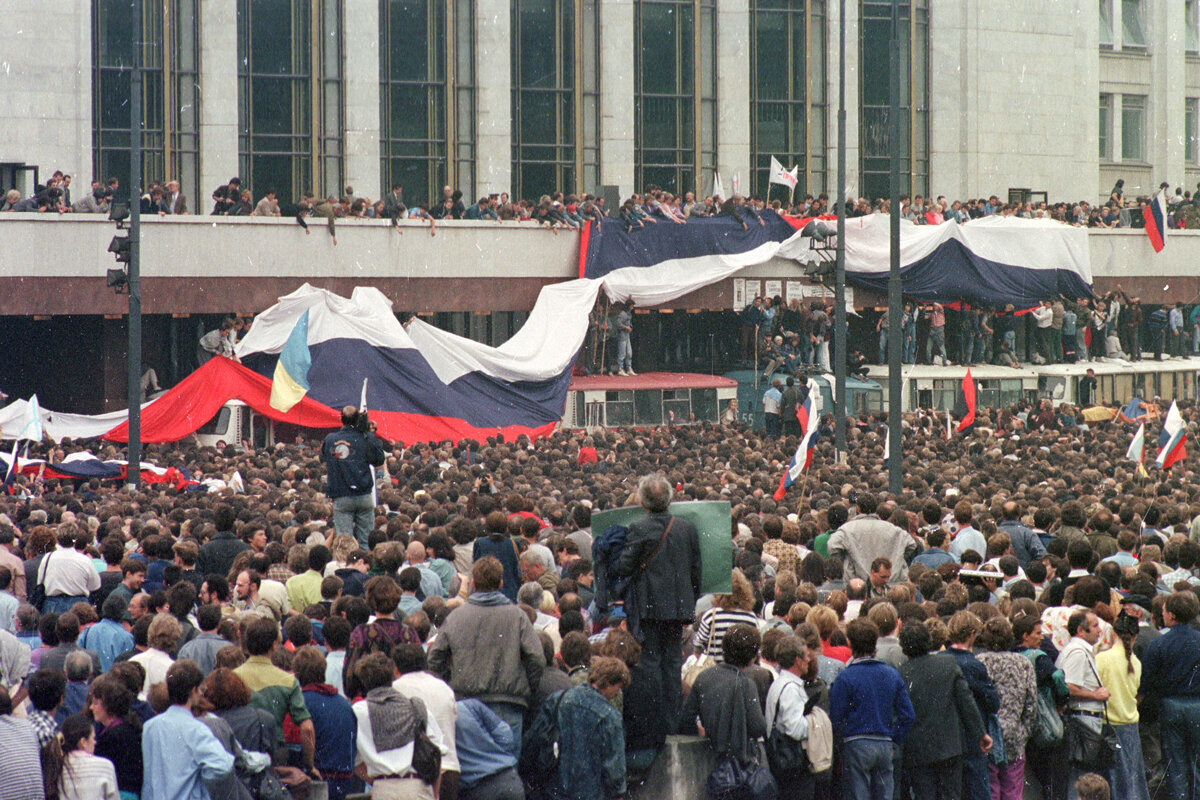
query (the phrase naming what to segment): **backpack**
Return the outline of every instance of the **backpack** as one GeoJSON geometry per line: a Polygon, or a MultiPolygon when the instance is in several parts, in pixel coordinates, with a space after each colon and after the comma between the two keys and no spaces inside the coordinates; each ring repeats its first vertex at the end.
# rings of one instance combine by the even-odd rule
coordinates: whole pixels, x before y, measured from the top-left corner
{"type": "Polygon", "coordinates": [[[560,690],[547,697],[533,721],[523,734],[520,758],[517,765],[519,774],[526,786],[536,790],[547,790],[557,780],[559,760],[559,710],[566,690],[560,690]]]}

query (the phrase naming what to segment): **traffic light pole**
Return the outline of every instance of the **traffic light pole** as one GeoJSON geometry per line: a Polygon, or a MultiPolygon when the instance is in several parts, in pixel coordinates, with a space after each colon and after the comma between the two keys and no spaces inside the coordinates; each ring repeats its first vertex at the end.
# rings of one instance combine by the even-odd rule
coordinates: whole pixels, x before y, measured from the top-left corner
{"type": "Polygon", "coordinates": [[[140,204],[142,181],[141,131],[142,121],[142,49],[143,43],[142,0],[132,0],[132,38],[133,42],[130,107],[130,181],[129,232],[128,297],[129,309],[128,332],[128,445],[127,489],[131,492],[137,490],[140,480],[141,442],[141,362],[142,330],[140,286],[140,204]]]}

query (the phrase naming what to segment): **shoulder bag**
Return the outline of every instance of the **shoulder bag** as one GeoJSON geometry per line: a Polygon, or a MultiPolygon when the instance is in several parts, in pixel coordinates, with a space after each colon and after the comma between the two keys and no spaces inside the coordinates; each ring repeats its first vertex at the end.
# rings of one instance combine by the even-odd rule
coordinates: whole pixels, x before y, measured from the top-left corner
{"type": "MultiPolygon", "coordinates": [[[[704,652],[688,660],[685,664],[682,679],[682,690],[685,695],[689,692],[696,679],[700,674],[716,665],[716,659],[708,653],[711,644],[713,633],[713,624],[710,620],[710,629],[705,645],[704,652]]],[[[715,611],[713,616],[715,620],[715,611]]]]}
{"type": "Polygon", "coordinates": [[[781,691],[779,699],[777,699],[773,725],[766,742],[766,750],[768,763],[772,772],[778,779],[807,772],[810,768],[807,755],[802,741],[793,738],[778,727],[779,711],[779,703],[786,686],[781,691]]]}
{"type": "MultiPolygon", "coordinates": [[[[1105,701],[1102,715],[1095,715],[1101,718],[1101,727],[1098,732],[1084,722],[1084,715],[1068,712],[1065,730],[1065,736],[1068,759],[1072,765],[1084,770],[1104,773],[1113,765],[1117,753],[1121,748],[1115,732],[1107,717],[1107,702],[1105,701]]],[[[1097,674],[1097,683],[1102,684],[1097,674]]]]}

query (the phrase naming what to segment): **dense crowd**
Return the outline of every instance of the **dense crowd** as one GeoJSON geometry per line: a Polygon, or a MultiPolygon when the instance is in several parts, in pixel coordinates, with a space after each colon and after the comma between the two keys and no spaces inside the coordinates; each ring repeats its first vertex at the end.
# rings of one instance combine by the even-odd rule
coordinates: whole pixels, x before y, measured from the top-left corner
{"type": "MultiPolygon", "coordinates": [[[[783,797],[1017,797],[1039,785],[1046,797],[1144,797],[1149,786],[1184,798],[1200,755],[1186,731],[1200,723],[1200,634],[1193,630],[1200,579],[1200,503],[1190,457],[1180,473],[1143,478],[1124,455],[1132,429],[1115,422],[1040,427],[1035,412],[981,409],[975,430],[952,438],[927,414],[906,419],[903,495],[887,494],[881,428],[871,416],[850,421],[848,463],[837,465],[826,420],[811,471],[780,503],[771,498],[796,437],[769,438],[740,426],[561,432],[545,439],[379,446],[376,495],[363,510],[349,508],[335,445],[302,440],[265,450],[148,446],[148,460],[187,468],[205,492],[149,486],[132,496],[109,485],[17,477],[0,508],[0,708],[0,787],[29,787],[13,797],[281,797],[318,779],[338,798],[370,785],[383,797],[531,798],[633,797],[668,734],[701,731],[725,780],[760,779],[770,769],[783,797]],[[669,498],[729,501],[732,577],[726,593],[700,594],[694,527],[664,512],[669,498]],[[592,513],[638,502],[648,510],[621,548],[611,531],[591,530],[592,513]],[[1093,728],[1122,745],[1104,758],[1080,748],[1093,728]],[[611,586],[627,574],[635,587],[622,595],[611,586]]],[[[79,447],[66,441],[44,453],[55,462],[79,447]]],[[[1195,406],[1181,404],[1192,437],[1200,422],[1195,406]]]]}

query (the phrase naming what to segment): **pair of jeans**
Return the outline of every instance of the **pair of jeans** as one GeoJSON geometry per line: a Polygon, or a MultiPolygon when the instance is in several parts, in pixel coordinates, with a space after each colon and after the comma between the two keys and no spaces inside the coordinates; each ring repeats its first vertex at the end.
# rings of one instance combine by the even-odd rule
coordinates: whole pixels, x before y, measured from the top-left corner
{"type": "Polygon", "coordinates": [[[500,772],[485,777],[470,787],[460,787],[459,800],[525,800],[525,793],[521,780],[514,767],[510,767],[500,772]]]}
{"type": "Polygon", "coordinates": [[[1166,769],[1166,781],[1169,796],[1176,800],[1197,800],[1200,796],[1200,697],[1177,696],[1163,698],[1160,719],[1160,728],[1163,756],[1166,769]]]}
{"type": "Polygon", "coordinates": [[[847,800],[892,800],[894,783],[893,758],[895,747],[890,739],[857,738],[844,742],[842,749],[842,773],[843,797],[847,800]]]}
{"type": "Polygon", "coordinates": [[[373,493],[356,495],[334,498],[332,505],[334,526],[338,534],[354,535],[363,550],[368,550],[368,538],[374,526],[374,516],[375,506],[373,493]]]}
{"type": "Polygon", "coordinates": [[[1138,723],[1112,726],[1121,748],[1115,755],[1109,778],[1113,797],[1129,800],[1149,800],[1150,796],[1146,776],[1146,765],[1142,757],[1140,732],[1138,723]]]}
{"type": "Polygon", "coordinates": [[[1011,760],[1002,766],[996,766],[989,761],[987,765],[991,794],[991,800],[1021,800],[1024,786],[1024,779],[1026,758],[1023,753],[1019,758],[1011,760]]]}
{"type": "Polygon", "coordinates": [[[646,694],[656,700],[651,707],[640,712],[647,715],[640,727],[653,733],[654,746],[661,746],[667,735],[674,733],[681,704],[682,652],[683,622],[641,619],[639,632],[642,651],[640,659],[632,671],[632,682],[637,682],[646,687],[646,694]]]}
{"type": "Polygon", "coordinates": [[[946,351],[945,326],[930,327],[929,337],[927,341],[927,360],[931,362],[934,356],[946,357],[946,351]]]}
{"type": "Polygon", "coordinates": [[[879,364],[885,364],[887,360],[887,346],[889,333],[888,329],[884,328],[878,331],[878,344],[879,364]]]}
{"type": "Polygon", "coordinates": [[[46,597],[43,606],[43,613],[49,613],[62,614],[68,612],[76,603],[89,601],[87,595],[79,596],[55,595],[46,597]]]}
{"type": "Polygon", "coordinates": [[[770,438],[776,438],[780,435],[781,419],[779,414],[766,413],[764,416],[765,435],[770,438]]]}
{"type": "Polygon", "coordinates": [[[517,704],[495,701],[491,702],[485,702],[485,705],[510,727],[513,733],[513,747],[511,751],[514,756],[519,759],[521,750],[524,719],[527,709],[517,704]]]}
{"type": "Polygon", "coordinates": [[[632,369],[632,349],[630,335],[627,331],[618,331],[617,338],[617,361],[618,369],[632,369]]]}

